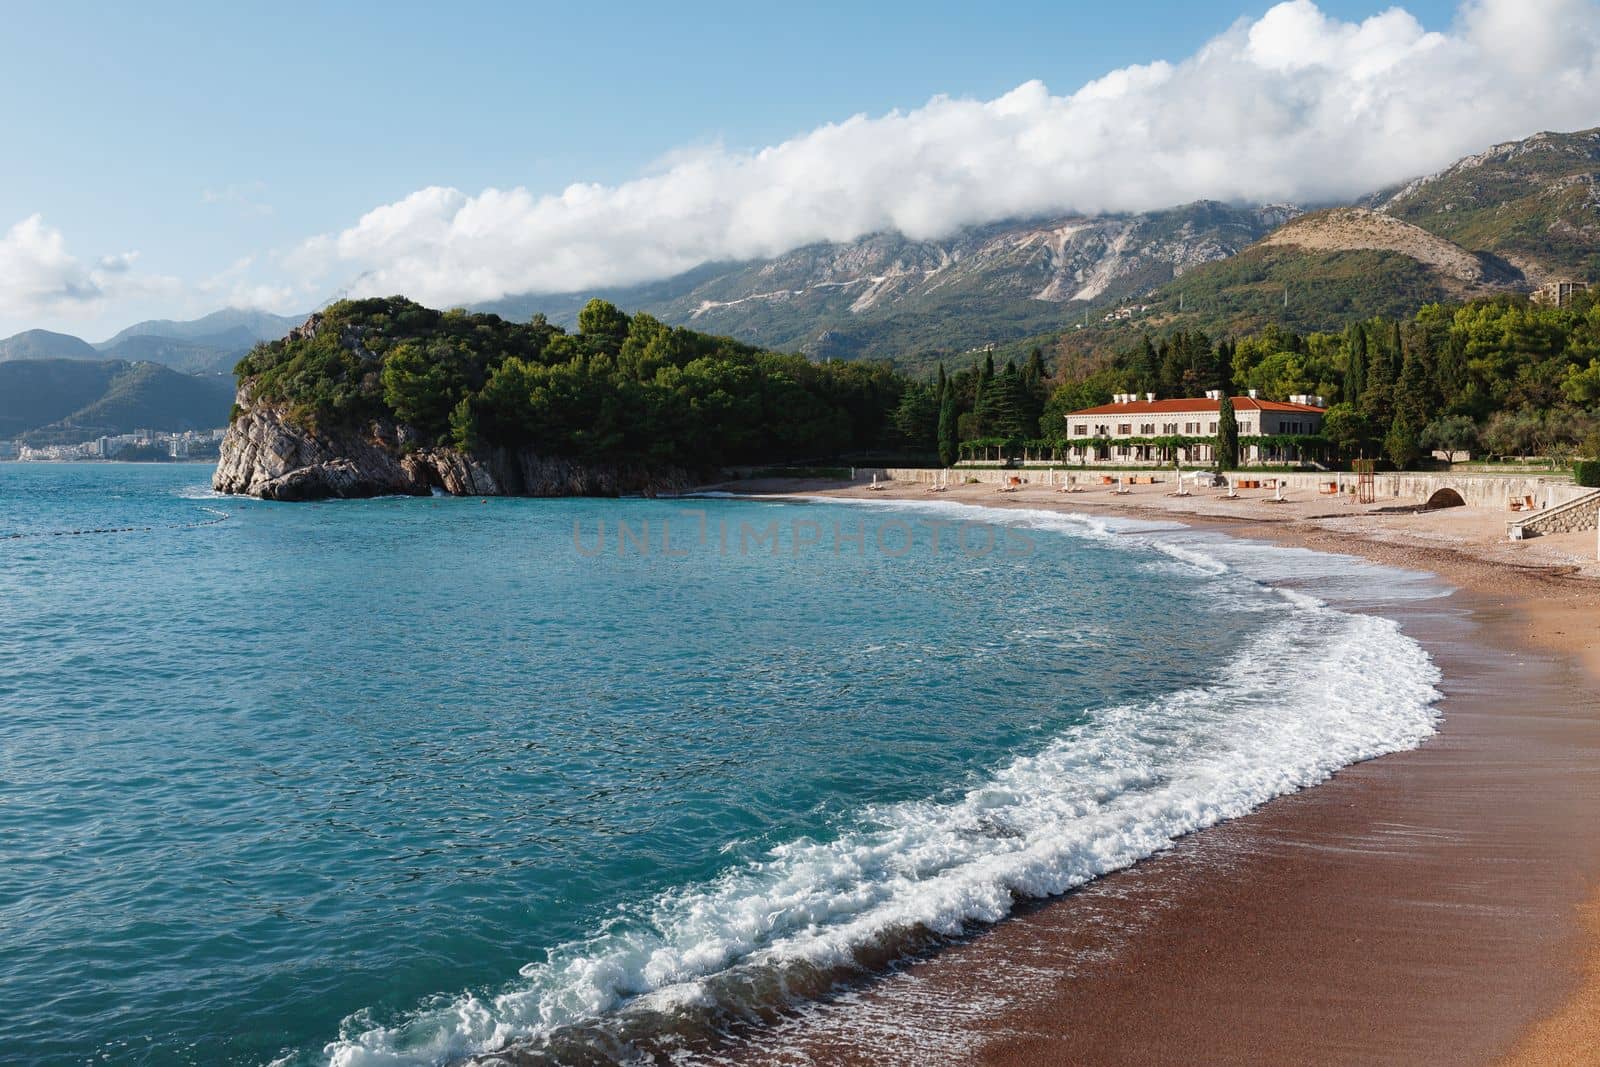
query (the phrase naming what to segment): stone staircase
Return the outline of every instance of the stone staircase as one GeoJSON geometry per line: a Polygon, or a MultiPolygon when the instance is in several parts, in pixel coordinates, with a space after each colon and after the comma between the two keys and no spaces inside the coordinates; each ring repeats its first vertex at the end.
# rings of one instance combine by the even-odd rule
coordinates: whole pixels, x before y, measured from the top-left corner
{"type": "Polygon", "coordinates": [[[1600,526],[1600,488],[1561,504],[1535,512],[1530,512],[1508,522],[1508,536],[1512,541],[1545,534],[1593,530],[1600,526]]]}

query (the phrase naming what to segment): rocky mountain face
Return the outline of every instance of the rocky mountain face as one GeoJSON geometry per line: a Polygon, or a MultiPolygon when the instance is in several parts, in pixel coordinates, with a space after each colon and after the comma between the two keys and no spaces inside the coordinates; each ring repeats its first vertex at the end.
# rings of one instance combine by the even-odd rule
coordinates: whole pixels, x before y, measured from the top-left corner
{"type": "Polygon", "coordinates": [[[798,350],[816,357],[902,356],[924,349],[962,350],[1051,328],[1074,314],[1068,305],[1112,302],[1147,291],[1200,264],[1227,258],[1299,213],[1294,206],[1238,207],[1203,201],[1171,210],[1131,216],[1070,217],[995,224],[971,229],[940,241],[913,241],[896,234],[876,234],[851,243],[809,245],[764,262],[704,267],[668,282],[600,293],[521,297],[483,306],[510,318],[542,310],[557,322],[570,323],[591,294],[709,333],[724,334],[777,350],[798,350]]]}
{"type": "Polygon", "coordinates": [[[483,307],[513,318],[540,311],[567,325],[590,295],[648,311],[667,321],[821,358],[894,357],[914,371],[958,352],[1084,326],[1089,337],[1107,310],[1132,303],[1148,306],[1114,322],[1113,329],[1161,324],[1163,315],[1202,308],[1209,327],[1247,329],[1273,320],[1302,329],[1335,328],[1353,316],[1410,313],[1419,301],[1470,297],[1503,290],[1526,291],[1554,277],[1600,278],[1600,129],[1566,134],[1542,133],[1462,159],[1444,170],[1338,209],[1304,215],[1294,206],[1231,206],[1208,202],[1139,215],[1014,221],[970,229],[943,241],[917,241],[882,233],[844,244],[814,245],[755,263],[709,265],[662,283],[597,292],[517,297],[483,307]]]}
{"type": "Polygon", "coordinates": [[[1520,272],[1509,269],[1496,256],[1472,253],[1454,242],[1390,214],[1359,208],[1341,208],[1305,215],[1285,225],[1261,241],[1259,246],[1294,248],[1310,253],[1349,251],[1395,252],[1422,265],[1459,299],[1486,294],[1524,280],[1520,272]]]}
{"type": "Polygon", "coordinates": [[[1600,272],[1600,128],[1570,133],[1541,133],[1520,141],[1504,143],[1458,161],[1440,172],[1369,198],[1362,204],[1447,239],[1475,253],[1494,257],[1515,275],[1509,282],[1526,288],[1559,277],[1592,276],[1600,272]]]}
{"type": "Polygon", "coordinates": [[[1097,331],[1081,331],[1076,348],[1115,344],[1118,330],[1159,330],[1180,325],[1233,334],[1275,324],[1302,331],[1337,329],[1351,319],[1379,315],[1404,318],[1429,301],[1469,299],[1501,292],[1526,292],[1551,279],[1600,280],[1600,129],[1567,134],[1543,133],[1464,158],[1440,172],[1363,199],[1358,205],[1303,214],[1233,257],[1203,264],[1141,299],[1149,312],[1097,331]]]}

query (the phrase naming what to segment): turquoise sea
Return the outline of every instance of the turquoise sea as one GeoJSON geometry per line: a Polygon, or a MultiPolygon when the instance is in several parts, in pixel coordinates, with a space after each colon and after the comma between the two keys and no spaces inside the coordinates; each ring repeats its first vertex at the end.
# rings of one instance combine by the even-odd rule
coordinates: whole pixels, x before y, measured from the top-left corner
{"type": "Polygon", "coordinates": [[[548,1063],[697,1058],[739,1027],[1006,914],[1018,898],[1058,893],[1356,760],[1421,743],[1434,729],[1435,672],[1422,649],[1369,609],[1431,588],[1401,573],[1174,528],[951,505],[750,501],[388,499],[289,505],[214,496],[202,466],[0,464],[0,1061],[19,1064],[449,1063],[509,1046],[548,1063]]]}

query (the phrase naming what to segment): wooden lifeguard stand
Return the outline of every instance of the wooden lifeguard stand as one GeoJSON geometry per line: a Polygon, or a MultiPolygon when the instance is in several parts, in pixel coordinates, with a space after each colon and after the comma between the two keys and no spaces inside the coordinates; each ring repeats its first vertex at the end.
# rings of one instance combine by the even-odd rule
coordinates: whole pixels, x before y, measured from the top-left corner
{"type": "Polygon", "coordinates": [[[1357,503],[1362,504],[1373,504],[1376,500],[1374,471],[1376,461],[1369,459],[1358,459],[1353,462],[1353,467],[1357,475],[1357,503]]]}

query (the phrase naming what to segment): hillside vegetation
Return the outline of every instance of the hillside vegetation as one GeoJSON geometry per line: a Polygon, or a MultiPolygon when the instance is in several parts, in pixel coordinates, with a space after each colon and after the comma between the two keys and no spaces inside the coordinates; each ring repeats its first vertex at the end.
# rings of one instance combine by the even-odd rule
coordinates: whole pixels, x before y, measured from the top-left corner
{"type": "Polygon", "coordinates": [[[1064,412],[1109,401],[1114,393],[1151,391],[1163,396],[1199,395],[1207,389],[1257,390],[1263,398],[1281,400],[1295,394],[1323,395],[1331,405],[1325,422],[1328,441],[1339,457],[1383,457],[1398,466],[1410,466],[1431,449],[1507,455],[1539,455],[1559,459],[1600,455],[1600,296],[1584,294],[1564,308],[1535,306],[1522,296],[1506,295],[1460,303],[1433,303],[1404,316],[1359,318],[1338,331],[1299,332],[1274,325],[1217,340],[1200,329],[1132,338],[1112,354],[1067,359],[1045,411],[1039,433],[1047,439],[1060,434],[1064,412]]]}
{"type": "Polygon", "coordinates": [[[44,330],[28,330],[0,341],[0,362],[25,359],[74,359],[97,360],[102,358],[101,354],[91,345],[77,337],[44,330]]]}
{"type": "Polygon", "coordinates": [[[537,316],[529,324],[513,323],[491,314],[435,311],[398,297],[335,303],[285,340],[260,345],[236,369],[252,403],[278,404],[292,421],[312,431],[358,428],[379,419],[404,426],[416,446],[451,445],[470,452],[488,448],[530,449],[546,456],[633,461],[702,469],[725,463],[791,460],[873,449],[897,442],[890,416],[906,383],[886,365],[857,362],[821,364],[665,324],[644,312],[629,316],[605,301],[593,300],[578,315],[578,330],[571,334],[537,316]]]}
{"type": "Polygon", "coordinates": [[[0,363],[0,438],[20,437],[30,444],[74,443],[100,436],[128,433],[141,428],[175,430],[212,428],[225,425],[234,389],[226,378],[189,376],[152,363],[132,364],[120,361],[55,359],[51,360],[17,360],[0,363]]]}

